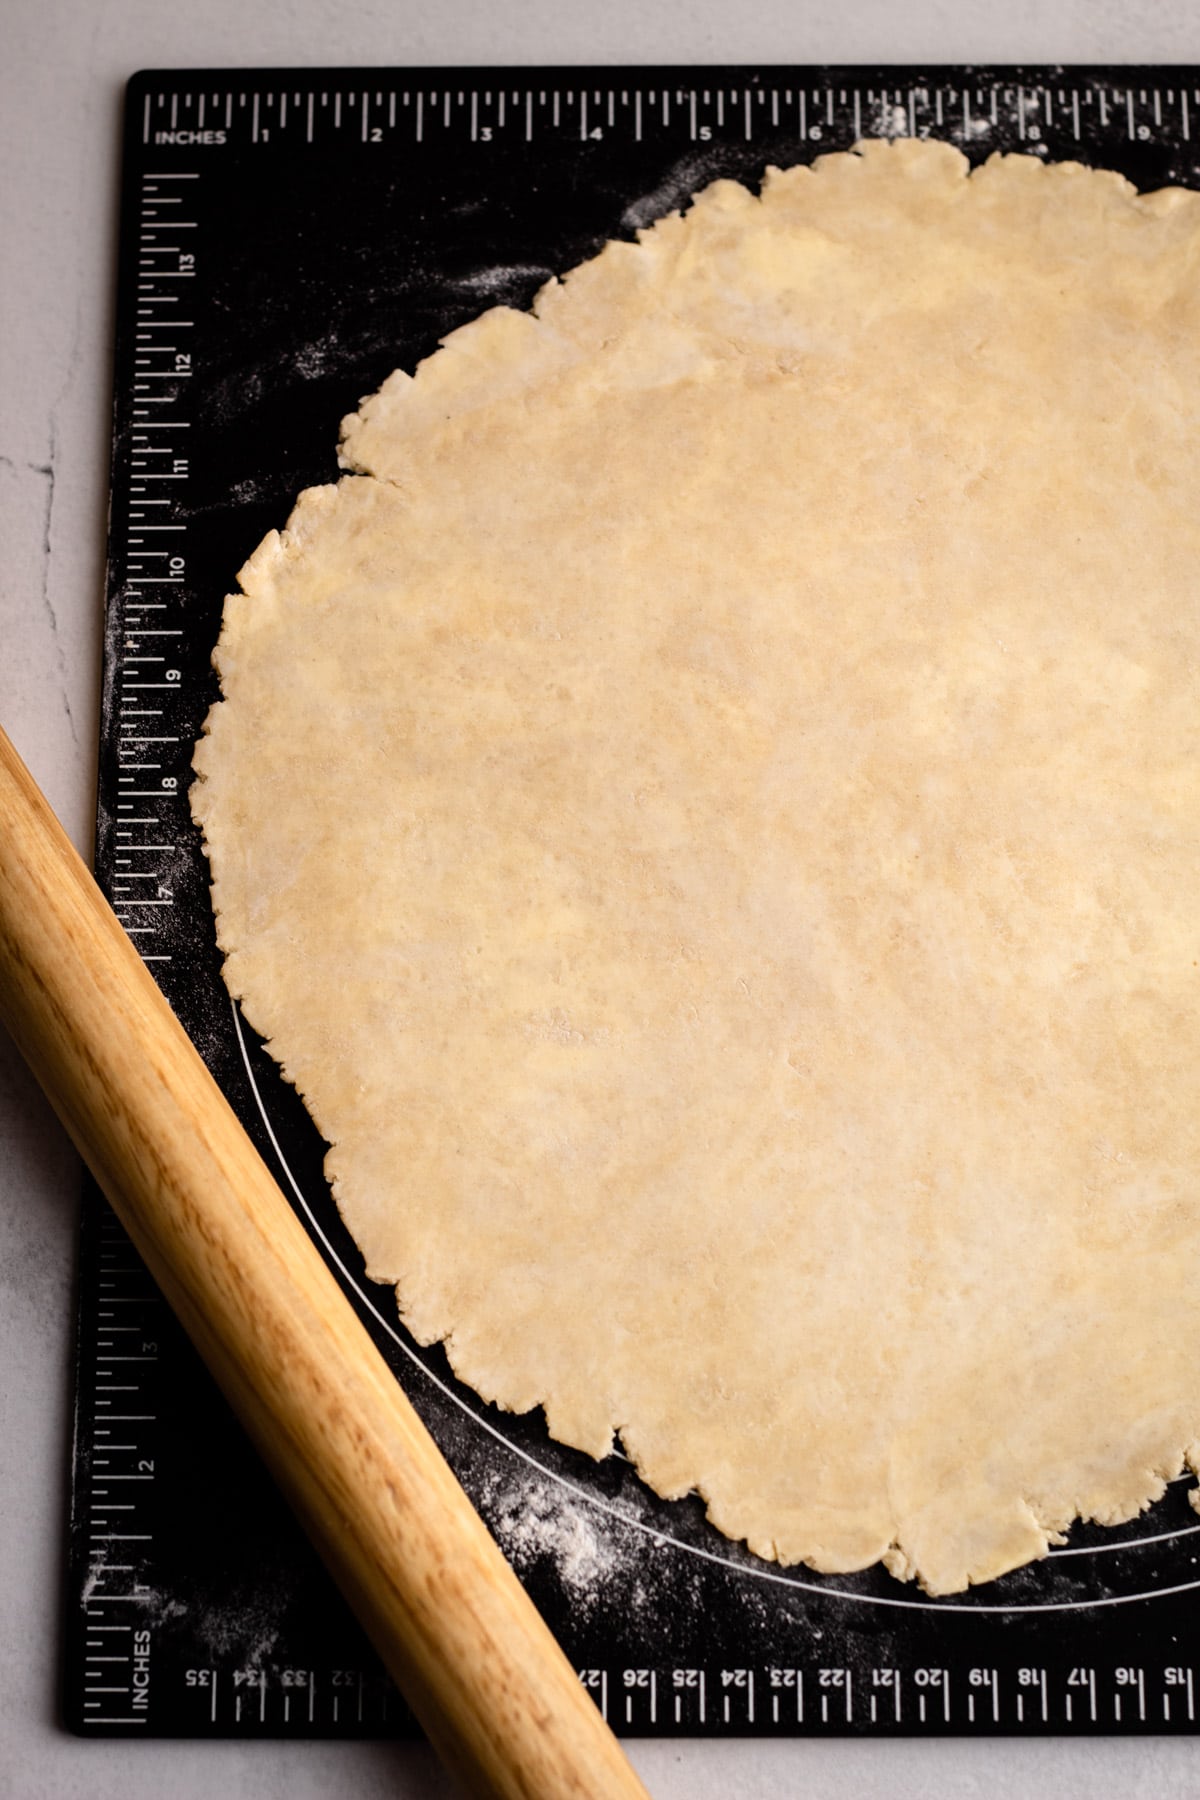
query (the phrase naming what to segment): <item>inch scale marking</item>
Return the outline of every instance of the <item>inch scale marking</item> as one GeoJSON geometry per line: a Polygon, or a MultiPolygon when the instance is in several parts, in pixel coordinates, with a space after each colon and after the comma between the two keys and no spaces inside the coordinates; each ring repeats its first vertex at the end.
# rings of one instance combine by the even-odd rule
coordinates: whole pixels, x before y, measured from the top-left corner
{"type": "Polygon", "coordinates": [[[79,1430],[91,1443],[86,1492],[76,1495],[76,1517],[85,1541],[86,1571],[76,1629],[80,1642],[81,1689],[79,1721],[85,1729],[120,1727],[144,1730],[148,1726],[153,1659],[152,1584],[146,1575],[152,1560],[154,1506],[148,1491],[156,1475],[157,1371],[163,1304],[121,1227],[107,1210],[99,1214],[95,1249],[100,1278],[97,1284],[90,1367],[81,1366],[79,1430]]]}
{"type": "Polygon", "coordinates": [[[863,1723],[889,1734],[905,1730],[912,1716],[923,1728],[967,1736],[979,1730],[1061,1734],[1085,1723],[1110,1732],[1133,1718],[1152,1729],[1195,1718],[1195,1665],[1157,1662],[1153,1665],[1092,1664],[1069,1667],[1059,1675],[1042,1665],[957,1668],[931,1666],[850,1668],[819,1665],[641,1669],[616,1671],[621,1710],[610,1715],[607,1687],[599,1670],[581,1671],[580,1679],[591,1688],[605,1716],[626,1731],[652,1733],[657,1725],[658,1695],[672,1695],[673,1722],[699,1735],[715,1724],[745,1732],[754,1728],[766,1694],[771,1725],[834,1732],[863,1723]],[[714,1722],[705,1703],[707,1695],[716,1694],[721,1714],[714,1722]]]}
{"type": "MultiPolygon", "coordinates": [[[[873,137],[944,137],[979,162],[996,150],[1094,161],[1146,186],[1200,182],[1191,144],[1200,73],[1182,70],[475,70],[164,73],[135,78],[127,117],[116,417],[97,868],[117,913],[260,1143],[278,1134],[283,1173],[308,1161],[320,1232],[337,1230],[336,1215],[278,1076],[252,1067],[237,1039],[214,953],[207,873],[186,805],[193,743],[215,689],[209,662],[223,595],[245,558],[305,485],[332,479],[336,421],[398,365],[412,368],[443,336],[494,300],[527,307],[539,285],[723,174],[747,178],[873,137]]],[[[1178,1488],[1128,1544],[1073,1542],[1038,1568],[943,1608],[880,1575],[840,1580],[738,1564],[737,1550],[607,1471],[578,1467],[511,1416],[484,1419],[437,1361],[395,1349],[363,1287],[351,1296],[486,1515],[489,1492],[551,1528],[545,1496],[560,1479],[577,1498],[579,1529],[613,1565],[612,1586],[580,1608],[552,1555],[520,1570],[605,1717],[632,1736],[1195,1732],[1194,1521],[1178,1488]],[[632,1562],[621,1514],[645,1521],[632,1562]],[[622,1569],[654,1603],[640,1612],[622,1569]]],[[[393,1735],[410,1729],[401,1704],[217,1402],[111,1215],[95,1195],[86,1202],[81,1278],[68,1713],[78,1730],[134,1735],[393,1735]]]]}
{"type": "MultiPolygon", "coordinates": [[[[1061,1735],[1090,1730],[1113,1732],[1134,1723],[1146,1730],[1165,1730],[1195,1723],[1195,1664],[1077,1665],[1056,1676],[1043,1666],[833,1668],[814,1662],[803,1665],[652,1667],[578,1670],[602,1715],[623,1735],[658,1735],[841,1734],[856,1729],[879,1735],[963,1735],[986,1734],[1061,1735]]],[[[208,1660],[158,1677],[173,1684],[169,1697],[190,1730],[212,1726],[224,1732],[288,1735],[388,1726],[397,1698],[384,1677],[357,1665],[263,1663],[208,1660]]],[[[120,1642],[89,1658],[90,1704],[100,1708],[104,1682],[118,1682],[121,1695],[129,1692],[130,1647],[120,1642]]],[[[96,1711],[95,1723],[145,1723],[145,1713],[116,1718],[96,1711]]],[[[155,1633],[142,1623],[143,1666],[149,1666],[155,1633]]],[[[133,1627],[99,1627],[128,1634],[133,1627]]]]}
{"type": "Polygon", "coordinates": [[[128,495],[124,540],[124,570],[118,593],[120,661],[115,707],[119,771],[110,898],[116,912],[146,963],[171,963],[170,936],[158,914],[176,902],[169,869],[176,810],[186,788],[186,750],[179,732],[166,728],[179,715],[184,675],[175,651],[184,635],[176,593],[188,579],[184,497],[191,467],[187,435],[193,424],[182,412],[187,385],[195,376],[194,319],[183,316],[173,283],[196,281],[198,219],[186,215],[197,172],[156,172],[142,176],[139,215],[128,495]]]}
{"type": "Polygon", "coordinates": [[[437,86],[383,85],[376,70],[350,82],[230,87],[200,91],[163,86],[142,99],[141,138],[144,146],[219,149],[237,143],[266,147],[348,141],[379,147],[396,138],[418,144],[453,137],[484,145],[518,137],[526,143],[563,137],[597,144],[612,134],[634,139],[672,131],[696,144],[734,136],[747,143],[789,132],[802,142],[840,147],[863,136],[947,136],[977,141],[1008,121],[1019,143],[1036,148],[1051,132],[1081,141],[1099,128],[1142,144],[1171,129],[1186,143],[1200,99],[1200,85],[1182,68],[1169,80],[1094,80],[1081,84],[1057,80],[859,82],[774,83],[771,72],[726,84],[715,77],[699,85],[622,80],[619,85],[507,83],[499,72],[491,85],[469,85],[470,71],[437,86]]]}

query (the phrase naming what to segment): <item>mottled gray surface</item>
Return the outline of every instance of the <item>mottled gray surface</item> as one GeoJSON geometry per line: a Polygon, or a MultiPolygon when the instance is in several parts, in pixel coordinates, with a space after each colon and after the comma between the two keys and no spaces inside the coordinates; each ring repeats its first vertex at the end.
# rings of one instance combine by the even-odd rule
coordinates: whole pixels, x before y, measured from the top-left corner
{"type": "MultiPolygon", "coordinates": [[[[1003,8],[984,0],[838,0],[751,0],[741,9],[724,0],[613,0],[302,0],[196,0],[177,10],[154,0],[5,0],[0,96],[0,717],[81,848],[89,845],[97,721],[120,86],[137,67],[526,62],[783,61],[1200,61],[1200,15],[1191,0],[1012,0],[1003,8]]],[[[62,1800],[195,1800],[215,1794],[235,1800],[313,1800],[346,1792],[430,1800],[453,1791],[424,1752],[397,1745],[226,1745],[79,1743],[55,1726],[60,1568],[68,1439],[70,1295],[78,1166],[7,1040],[0,1041],[0,1796],[62,1800]]],[[[1094,1740],[1090,1743],[641,1745],[632,1754],[657,1800],[820,1800],[1055,1796],[1055,1800],[1170,1800],[1200,1791],[1200,1744],[1094,1740]]]]}

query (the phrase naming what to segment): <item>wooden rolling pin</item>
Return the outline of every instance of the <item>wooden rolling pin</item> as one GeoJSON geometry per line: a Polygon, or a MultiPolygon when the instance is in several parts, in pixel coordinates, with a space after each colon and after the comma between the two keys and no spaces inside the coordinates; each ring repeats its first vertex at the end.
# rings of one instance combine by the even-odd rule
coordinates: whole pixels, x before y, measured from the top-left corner
{"type": "Polygon", "coordinates": [[[234,1407],[435,1746],[475,1794],[509,1800],[645,1800],[645,1790],[312,1244],[4,733],[0,729],[0,1014],[150,1270],[234,1407]]]}

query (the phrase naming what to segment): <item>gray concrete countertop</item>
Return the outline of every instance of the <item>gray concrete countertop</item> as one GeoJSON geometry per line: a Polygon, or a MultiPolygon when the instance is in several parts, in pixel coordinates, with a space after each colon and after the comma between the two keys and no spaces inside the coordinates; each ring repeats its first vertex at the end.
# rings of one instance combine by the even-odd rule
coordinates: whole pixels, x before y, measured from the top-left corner
{"type": "MultiPolygon", "coordinates": [[[[5,0],[0,62],[0,719],[84,853],[90,847],[98,711],[121,88],[138,67],[694,62],[1200,62],[1200,14],[1190,0],[956,0],[841,0],[590,0],[194,0],[177,10],[156,0],[5,0]]],[[[60,1595],[69,1435],[72,1286],[79,1168],[70,1146],[9,1043],[0,1033],[0,1795],[61,1800],[196,1800],[209,1795],[250,1800],[312,1800],[347,1792],[430,1800],[456,1791],[423,1749],[387,1744],[84,1743],[57,1724],[60,1595]]],[[[1169,1800],[1200,1792],[1200,1744],[1180,1740],[633,1745],[632,1756],[656,1800],[900,1800],[910,1795],[1169,1800]]]]}

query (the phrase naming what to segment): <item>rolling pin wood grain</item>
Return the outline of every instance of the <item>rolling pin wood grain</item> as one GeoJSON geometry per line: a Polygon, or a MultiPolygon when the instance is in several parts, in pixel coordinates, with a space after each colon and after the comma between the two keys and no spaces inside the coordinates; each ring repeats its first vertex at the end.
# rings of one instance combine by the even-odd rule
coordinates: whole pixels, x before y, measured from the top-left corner
{"type": "Polygon", "coordinates": [[[646,1792],[333,1279],[6,736],[0,730],[0,1013],[160,1287],[218,1380],[433,1742],[473,1793],[511,1800],[629,1800],[646,1792]]]}

